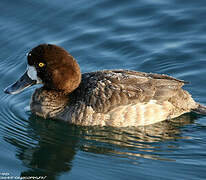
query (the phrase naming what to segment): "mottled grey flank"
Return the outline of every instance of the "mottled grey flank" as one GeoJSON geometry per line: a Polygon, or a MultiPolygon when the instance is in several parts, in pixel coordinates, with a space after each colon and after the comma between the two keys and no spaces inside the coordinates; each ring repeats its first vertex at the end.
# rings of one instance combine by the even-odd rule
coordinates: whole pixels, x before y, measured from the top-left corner
{"type": "Polygon", "coordinates": [[[81,83],[78,88],[68,95],[67,96],[55,91],[48,91],[42,88],[36,90],[32,98],[31,107],[31,111],[46,118],[54,118],[63,120],[72,123],[82,125],[99,125],[103,126],[107,125],[114,126],[134,126],[152,124],[169,118],[173,118],[197,108],[198,104],[192,99],[190,94],[181,88],[185,82],[166,75],[139,72],[124,70],[103,70],[105,71],[100,71],[83,74],[81,83]]]}

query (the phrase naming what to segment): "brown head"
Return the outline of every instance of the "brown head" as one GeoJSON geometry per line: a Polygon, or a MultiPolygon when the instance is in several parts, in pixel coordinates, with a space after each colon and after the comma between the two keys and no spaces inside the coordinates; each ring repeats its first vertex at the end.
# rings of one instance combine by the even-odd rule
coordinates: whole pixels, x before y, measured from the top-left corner
{"type": "Polygon", "coordinates": [[[47,44],[42,44],[32,49],[29,53],[27,57],[28,63],[28,68],[24,75],[15,83],[7,88],[5,91],[7,93],[14,94],[20,92],[27,87],[32,86],[30,85],[42,83],[46,89],[50,89],[63,92],[64,94],[68,94],[74,90],[79,86],[81,79],[81,74],[79,66],[76,61],[67,51],[60,47],[55,45],[47,44]]]}

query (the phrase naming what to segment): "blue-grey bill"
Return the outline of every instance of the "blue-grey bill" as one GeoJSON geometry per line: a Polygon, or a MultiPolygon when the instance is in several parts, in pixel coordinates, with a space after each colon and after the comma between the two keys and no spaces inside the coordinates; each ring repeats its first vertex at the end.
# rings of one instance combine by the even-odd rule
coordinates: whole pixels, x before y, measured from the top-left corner
{"type": "Polygon", "coordinates": [[[28,76],[27,71],[13,84],[12,84],[5,89],[4,92],[8,94],[17,94],[21,92],[25,89],[35,84],[36,84],[36,80],[33,80],[28,76]]]}

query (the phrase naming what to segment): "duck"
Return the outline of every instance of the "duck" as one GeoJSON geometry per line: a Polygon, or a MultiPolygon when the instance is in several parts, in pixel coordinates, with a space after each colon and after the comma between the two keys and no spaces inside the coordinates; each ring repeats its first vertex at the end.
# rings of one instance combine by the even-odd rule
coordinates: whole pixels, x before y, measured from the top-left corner
{"type": "Polygon", "coordinates": [[[17,81],[6,88],[4,92],[8,94],[17,94],[21,92],[25,89],[36,84],[44,84],[41,87],[36,89],[32,96],[30,104],[30,109],[33,114],[45,118],[60,120],[73,124],[83,126],[112,126],[117,127],[140,126],[145,126],[178,117],[185,113],[194,112],[200,114],[206,115],[206,106],[197,103],[187,91],[181,87],[188,82],[163,74],[148,73],[122,69],[106,70],[82,73],[78,64],[74,57],[62,47],[52,44],[40,44],[32,49],[27,56],[27,68],[25,72],[17,81]]]}

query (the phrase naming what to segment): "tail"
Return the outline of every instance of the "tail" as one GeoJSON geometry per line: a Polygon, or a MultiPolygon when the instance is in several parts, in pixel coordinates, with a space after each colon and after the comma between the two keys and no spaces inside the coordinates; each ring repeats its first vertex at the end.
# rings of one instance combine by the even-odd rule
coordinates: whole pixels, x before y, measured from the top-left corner
{"type": "Polygon", "coordinates": [[[196,104],[198,105],[197,108],[191,110],[194,112],[198,114],[205,115],[206,115],[206,106],[202,105],[198,103],[196,104]]]}

